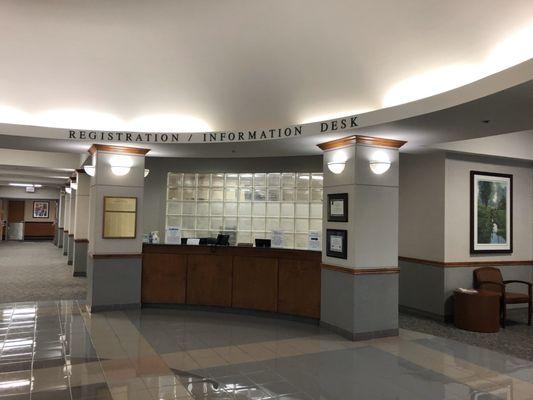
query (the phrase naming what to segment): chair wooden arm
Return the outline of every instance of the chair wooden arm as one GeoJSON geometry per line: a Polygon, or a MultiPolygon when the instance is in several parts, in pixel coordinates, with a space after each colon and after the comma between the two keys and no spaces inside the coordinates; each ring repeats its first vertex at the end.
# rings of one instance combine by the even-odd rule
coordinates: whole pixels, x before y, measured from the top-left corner
{"type": "Polygon", "coordinates": [[[516,283],[527,284],[530,288],[533,284],[530,282],[519,280],[506,280],[502,282],[505,284],[516,283]]]}

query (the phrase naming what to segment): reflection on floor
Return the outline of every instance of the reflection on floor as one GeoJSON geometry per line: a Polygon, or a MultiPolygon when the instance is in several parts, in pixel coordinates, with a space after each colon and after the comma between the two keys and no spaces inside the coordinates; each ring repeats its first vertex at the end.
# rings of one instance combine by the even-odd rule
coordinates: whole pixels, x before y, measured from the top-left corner
{"type": "Polygon", "coordinates": [[[405,330],[398,337],[356,342],[351,342],[318,327],[304,323],[247,316],[176,310],[147,309],[132,311],[116,311],[89,315],[77,301],[0,304],[0,399],[116,399],[177,399],[410,399],[507,399],[520,400],[533,399],[533,363],[524,360],[449,340],[405,330]]]}
{"type": "Polygon", "coordinates": [[[57,247],[50,242],[32,242],[2,241],[0,245],[0,303],[44,300],[55,299],[86,299],[86,278],[74,277],[72,267],[67,265],[67,259],[57,247]]]}

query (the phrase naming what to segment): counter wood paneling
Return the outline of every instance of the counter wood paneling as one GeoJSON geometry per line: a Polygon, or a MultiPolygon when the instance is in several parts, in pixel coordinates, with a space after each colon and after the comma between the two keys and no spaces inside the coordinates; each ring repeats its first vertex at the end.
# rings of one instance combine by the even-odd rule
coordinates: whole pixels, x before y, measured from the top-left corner
{"type": "Polygon", "coordinates": [[[320,318],[320,275],[321,253],[313,251],[282,249],[266,249],[242,247],[227,247],[144,244],[143,249],[142,300],[143,304],[180,304],[212,306],[272,312],[318,319],[320,318]]]}

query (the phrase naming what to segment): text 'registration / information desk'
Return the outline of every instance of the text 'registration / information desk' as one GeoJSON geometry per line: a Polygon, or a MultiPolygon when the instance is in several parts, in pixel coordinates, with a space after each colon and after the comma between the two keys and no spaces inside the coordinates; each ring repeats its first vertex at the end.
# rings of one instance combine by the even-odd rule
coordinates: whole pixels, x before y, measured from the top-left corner
{"type": "Polygon", "coordinates": [[[316,319],[320,318],[321,253],[317,251],[244,247],[226,247],[149,244],[143,244],[142,303],[166,305],[173,304],[222,307],[270,312],[316,319]]]}

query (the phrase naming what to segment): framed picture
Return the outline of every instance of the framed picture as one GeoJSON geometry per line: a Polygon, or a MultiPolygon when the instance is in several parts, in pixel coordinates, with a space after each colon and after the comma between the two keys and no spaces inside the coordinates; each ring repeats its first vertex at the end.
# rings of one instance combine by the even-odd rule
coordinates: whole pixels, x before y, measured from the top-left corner
{"type": "Polygon", "coordinates": [[[49,218],[49,201],[34,201],[33,204],[33,218],[49,218]]]}
{"type": "Polygon", "coordinates": [[[347,230],[342,230],[326,229],[326,253],[328,257],[333,257],[338,258],[347,259],[347,230]]]}
{"type": "Polygon", "coordinates": [[[470,249],[472,254],[491,253],[512,253],[513,214],[512,209],[513,202],[512,175],[474,171],[470,171],[470,249]]]}
{"type": "Polygon", "coordinates": [[[116,197],[104,196],[104,203],[103,239],[132,239],[136,238],[136,229],[137,197],[116,197]]]}
{"type": "Polygon", "coordinates": [[[348,193],[338,193],[336,194],[328,194],[327,211],[327,222],[348,222],[348,193]]]}

